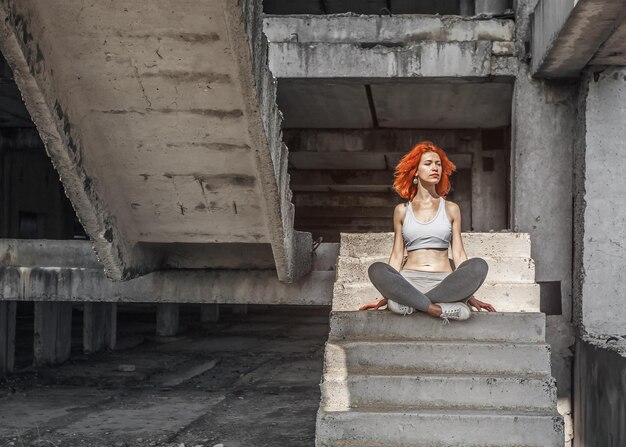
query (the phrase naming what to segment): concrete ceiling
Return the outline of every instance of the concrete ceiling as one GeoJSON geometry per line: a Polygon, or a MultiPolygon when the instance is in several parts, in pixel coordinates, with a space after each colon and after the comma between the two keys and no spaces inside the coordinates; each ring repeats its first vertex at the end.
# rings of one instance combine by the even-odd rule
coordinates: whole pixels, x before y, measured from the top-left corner
{"type": "Polygon", "coordinates": [[[341,81],[280,79],[278,93],[278,104],[284,116],[284,128],[366,129],[371,128],[454,129],[496,128],[509,125],[513,85],[507,82],[455,82],[432,80],[408,82],[352,80],[341,81]]]}

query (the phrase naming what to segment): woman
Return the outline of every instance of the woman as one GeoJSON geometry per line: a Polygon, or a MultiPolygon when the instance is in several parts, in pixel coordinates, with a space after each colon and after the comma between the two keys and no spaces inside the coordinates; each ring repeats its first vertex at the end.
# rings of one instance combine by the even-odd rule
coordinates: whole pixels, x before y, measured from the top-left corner
{"type": "Polygon", "coordinates": [[[488,269],[487,263],[481,258],[467,259],[461,237],[461,213],[458,204],[444,200],[450,189],[449,177],[456,169],[443,150],[427,140],[418,144],[402,158],[396,168],[393,186],[397,193],[409,202],[397,205],[394,211],[394,235],[393,248],[388,263],[376,262],[369,267],[368,272],[371,281],[384,298],[362,306],[360,310],[377,309],[387,304],[389,310],[395,313],[406,315],[418,310],[443,319],[446,324],[450,319],[463,320],[470,318],[471,311],[467,304],[479,310],[484,309],[494,313],[494,307],[475,298],[473,294],[484,282],[488,269]],[[454,265],[458,267],[453,272],[447,255],[450,242],[454,265]],[[405,247],[408,254],[407,262],[402,266],[405,247]]]}

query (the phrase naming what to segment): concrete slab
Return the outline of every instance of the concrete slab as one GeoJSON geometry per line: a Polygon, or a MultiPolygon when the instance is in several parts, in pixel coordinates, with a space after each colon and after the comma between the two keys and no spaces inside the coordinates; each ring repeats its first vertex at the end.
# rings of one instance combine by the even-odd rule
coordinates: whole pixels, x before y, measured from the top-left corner
{"type": "Polygon", "coordinates": [[[352,340],[340,341],[332,339],[326,344],[325,363],[325,377],[329,380],[337,380],[365,374],[380,375],[415,376],[421,374],[459,374],[465,376],[500,376],[537,377],[550,375],[550,348],[544,343],[503,342],[452,340],[448,341],[432,340],[427,341],[377,340],[352,340]]]}
{"type": "Polygon", "coordinates": [[[460,83],[456,84],[434,82],[426,84],[418,84],[372,85],[372,96],[380,127],[403,128],[426,128],[433,129],[460,128],[464,129],[481,128],[496,128],[509,125],[511,118],[511,103],[513,88],[512,84],[500,83],[460,83]],[[421,104],[428,104],[428,107],[415,107],[421,104]]]}
{"type": "Polygon", "coordinates": [[[540,313],[476,313],[468,320],[460,322],[453,322],[449,325],[442,325],[441,320],[420,313],[407,316],[396,315],[390,312],[382,311],[368,311],[338,312],[332,311],[331,316],[331,333],[330,337],[334,339],[367,337],[367,334],[374,334],[381,339],[394,339],[403,338],[415,340],[477,340],[488,341],[541,343],[545,342],[545,315],[540,313]]]}
{"type": "Polygon", "coordinates": [[[322,385],[322,397],[321,408],[326,411],[345,411],[355,407],[361,410],[372,409],[432,408],[455,407],[501,410],[548,410],[556,406],[556,389],[553,379],[548,375],[542,378],[516,377],[507,377],[491,375],[481,376],[466,376],[458,374],[443,375],[422,373],[406,375],[366,374],[351,374],[346,378],[333,378],[326,373],[322,385]]]}
{"type": "MultiPolygon", "coordinates": [[[[480,257],[485,256],[520,257],[531,257],[531,242],[529,233],[511,232],[492,232],[490,233],[462,233],[463,245],[468,256],[480,257]]],[[[393,233],[361,234],[342,233],[341,251],[339,256],[350,256],[354,257],[369,256],[388,256],[391,252],[393,240],[393,233]]]]}
{"type": "Polygon", "coordinates": [[[559,416],[553,413],[535,414],[525,414],[519,411],[511,412],[501,411],[497,414],[467,410],[437,410],[415,409],[409,410],[384,412],[376,411],[320,412],[318,416],[318,426],[316,447],[330,447],[336,445],[339,440],[350,441],[352,446],[384,445],[385,442],[394,445],[409,445],[423,447],[439,443],[460,442],[468,446],[477,447],[484,444],[484,434],[488,426],[489,438],[491,443],[524,447],[537,446],[563,446],[563,426],[559,416]],[[442,423],[448,429],[442,430],[442,423]],[[477,426],[486,429],[477,430],[477,426]]]}

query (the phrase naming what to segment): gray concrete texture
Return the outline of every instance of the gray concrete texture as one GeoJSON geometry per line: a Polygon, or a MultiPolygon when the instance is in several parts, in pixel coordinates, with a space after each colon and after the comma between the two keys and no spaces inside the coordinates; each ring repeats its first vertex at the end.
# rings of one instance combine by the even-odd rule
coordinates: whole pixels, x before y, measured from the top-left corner
{"type": "Polygon", "coordinates": [[[93,4],[88,6],[60,0],[53,2],[3,2],[1,50],[15,73],[15,79],[68,194],[110,277],[123,280],[155,269],[155,254],[139,243],[188,242],[207,244],[218,242],[271,243],[279,279],[289,282],[310,268],[310,237],[293,233],[293,214],[280,135],[280,121],[264,58],[255,55],[249,39],[260,38],[260,9],[229,2],[224,4],[188,3],[185,7],[165,1],[149,8],[93,4]]]}
{"type": "Polygon", "coordinates": [[[574,373],[574,410],[575,428],[574,447],[597,447],[613,445],[626,445],[626,342],[622,339],[601,340],[588,337],[582,337],[576,341],[576,357],[574,373]]]}
{"type": "Polygon", "coordinates": [[[577,259],[576,272],[580,287],[577,298],[581,311],[581,331],[592,336],[621,336],[626,334],[626,316],[623,312],[623,295],[619,288],[622,276],[619,264],[626,254],[626,207],[624,169],[622,150],[626,134],[623,125],[626,119],[626,68],[609,68],[600,71],[592,70],[586,73],[583,88],[585,111],[581,126],[580,142],[577,167],[583,189],[576,192],[582,196],[576,211],[576,220],[579,248],[581,252],[577,259]]]}
{"type": "Polygon", "coordinates": [[[212,447],[216,445],[272,447],[277,446],[310,447],[314,442],[315,414],[320,394],[318,386],[322,372],[323,345],[328,333],[328,308],[300,310],[274,307],[263,312],[254,309],[246,316],[224,312],[219,323],[199,324],[197,306],[181,309],[181,321],[188,329],[176,337],[154,339],[154,310],[128,305],[120,311],[121,350],[84,355],[74,353],[70,361],[61,366],[41,368],[37,371],[23,366],[1,385],[0,406],[0,445],[10,447],[46,445],[58,447],[101,446],[105,447],[194,446],[212,447]],[[134,371],[123,371],[122,365],[134,366],[134,371]]]}
{"type": "Polygon", "coordinates": [[[387,78],[516,76],[517,64],[512,43],[514,28],[513,21],[496,19],[475,21],[459,17],[435,18],[407,15],[394,17],[378,16],[347,17],[341,16],[269,17],[265,21],[264,28],[269,40],[269,59],[270,69],[276,78],[387,78]]]}
{"type": "Polygon", "coordinates": [[[623,14],[624,6],[622,0],[540,0],[536,5],[534,12],[531,48],[532,56],[532,72],[534,76],[557,78],[578,77],[586,65],[626,65],[626,19],[623,14]]]}

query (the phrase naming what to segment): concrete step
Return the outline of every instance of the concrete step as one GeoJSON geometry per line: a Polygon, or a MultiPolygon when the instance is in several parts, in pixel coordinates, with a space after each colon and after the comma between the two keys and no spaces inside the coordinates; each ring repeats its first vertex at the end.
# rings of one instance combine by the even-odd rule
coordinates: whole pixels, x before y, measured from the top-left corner
{"type": "Polygon", "coordinates": [[[424,373],[476,375],[506,375],[524,377],[538,377],[550,374],[550,346],[544,343],[517,343],[457,341],[383,341],[373,340],[351,341],[331,341],[326,344],[324,371],[327,378],[345,378],[352,374],[376,374],[415,375],[424,373]]]}
{"type": "MultiPolygon", "coordinates": [[[[531,245],[529,233],[495,232],[493,233],[462,233],[463,244],[468,257],[518,257],[531,258],[531,245]]],[[[392,249],[393,239],[393,233],[342,233],[340,256],[361,257],[366,256],[389,257],[392,249]]]]}
{"type": "MultiPolygon", "coordinates": [[[[531,258],[523,257],[482,257],[489,264],[489,270],[485,283],[534,283],[535,277],[535,267],[534,262],[531,258]]],[[[365,282],[369,280],[367,271],[370,265],[375,262],[387,262],[389,257],[374,257],[368,256],[359,258],[340,255],[338,260],[337,273],[337,280],[344,282],[365,282]]]]}
{"type": "Polygon", "coordinates": [[[496,341],[522,343],[543,343],[545,339],[545,315],[541,313],[473,313],[471,319],[464,321],[453,321],[448,325],[443,325],[442,320],[420,313],[404,316],[394,314],[388,311],[356,311],[350,312],[332,311],[330,319],[330,340],[345,338],[359,339],[365,337],[375,337],[379,339],[436,340],[496,341]]]}
{"type": "Polygon", "coordinates": [[[541,377],[521,377],[486,375],[482,376],[420,374],[416,375],[387,375],[353,374],[346,378],[339,378],[325,373],[324,380],[321,386],[322,396],[321,408],[327,411],[345,411],[351,408],[367,409],[380,408],[400,410],[406,408],[469,408],[503,410],[549,410],[556,407],[556,381],[548,374],[541,377]]]}
{"type": "MultiPolygon", "coordinates": [[[[473,295],[477,298],[493,305],[498,312],[540,312],[540,289],[537,283],[500,283],[490,284],[486,283],[473,295]]],[[[364,304],[381,298],[381,295],[369,281],[356,283],[350,282],[346,283],[338,281],[334,285],[334,290],[332,304],[334,311],[354,311],[364,304]]]]}
{"type": "Polygon", "coordinates": [[[398,411],[362,411],[356,410],[333,412],[318,410],[315,447],[372,447],[376,446],[399,447],[465,446],[470,447],[533,447],[564,446],[563,419],[555,410],[552,412],[494,411],[437,409],[417,409],[398,411]]]}

